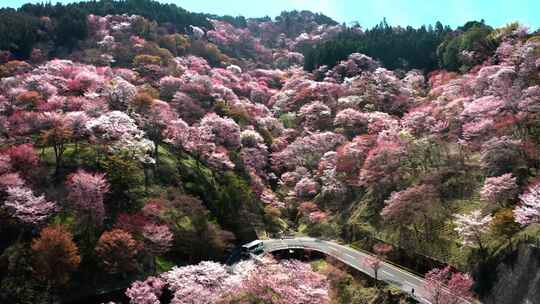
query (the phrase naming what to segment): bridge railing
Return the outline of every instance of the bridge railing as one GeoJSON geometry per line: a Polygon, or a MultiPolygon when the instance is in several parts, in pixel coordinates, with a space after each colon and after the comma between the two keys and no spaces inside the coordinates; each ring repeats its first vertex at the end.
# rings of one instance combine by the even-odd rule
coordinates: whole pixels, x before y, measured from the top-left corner
{"type": "MultiPolygon", "coordinates": [[[[336,259],[345,264],[350,266],[362,272],[366,272],[366,269],[362,269],[351,264],[344,259],[342,254],[337,250],[334,249],[326,250],[320,247],[314,247],[307,244],[301,240],[297,240],[298,243],[293,245],[284,243],[277,245],[272,245],[270,248],[272,251],[294,249],[304,249],[316,251],[323,253],[336,259]]],[[[399,269],[403,272],[415,277],[421,281],[425,281],[423,275],[417,273],[411,270],[406,268],[387,260],[383,260],[384,263],[399,269]]],[[[479,301],[475,300],[471,300],[464,298],[460,296],[453,295],[448,288],[443,287],[442,292],[457,297],[463,303],[467,304],[480,303],[479,301]]],[[[370,252],[359,248],[346,246],[346,244],[334,241],[328,241],[344,246],[363,253],[369,256],[374,254],[370,252]]],[[[418,299],[418,295],[410,294],[414,297],[418,299]]]]}
{"type": "MultiPolygon", "coordinates": [[[[392,266],[401,270],[409,275],[414,276],[418,279],[425,281],[424,275],[417,272],[413,270],[398,264],[387,259],[381,259],[384,263],[392,266]]],[[[367,255],[373,256],[374,253],[358,247],[351,244],[347,244],[343,242],[330,240],[325,240],[327,241],[336,243],[363,253],[367,255]]],[[[464,303],[472,304],[473,303],[481,303],[478,301],[473,299],[472,301],[467,299],[460,296],[452,295],[460,299],[464,303]]],[[[443,292],[448,293],[446,294],[453,295],[448,288],[443,287],[443,292]]]]}
{"type": "MultiPolygon", "coordinates": [[[[389,264],[404,271],[414,275],[422,279],[424,278],[423,274],[421,274],[411,269],[398,264],[390,260],[386,259],[382,259],[385,263],[389,264]]],[[[349,246],[355,250],[365,253],[365,254],[374,255],[374,253],[368,251],[353,245],[349,246]]]]}

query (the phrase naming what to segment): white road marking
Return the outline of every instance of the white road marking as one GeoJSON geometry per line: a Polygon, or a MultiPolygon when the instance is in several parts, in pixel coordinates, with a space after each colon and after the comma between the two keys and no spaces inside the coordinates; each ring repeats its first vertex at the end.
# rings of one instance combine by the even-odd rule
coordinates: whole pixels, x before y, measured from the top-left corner
{"type": "Polygon", "coordinates": [[[385,270],[382,270],[381,272],[389,276],[394,277],[396,276],[390,273],[385,270]]]}

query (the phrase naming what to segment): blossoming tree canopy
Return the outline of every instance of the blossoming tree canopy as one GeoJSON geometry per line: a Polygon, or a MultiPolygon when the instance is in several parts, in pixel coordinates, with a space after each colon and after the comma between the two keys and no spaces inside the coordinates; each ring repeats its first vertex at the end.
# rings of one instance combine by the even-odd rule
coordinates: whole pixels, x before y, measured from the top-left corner
{"type": "MultiPolygon", "coordinates": [[[[0,226],[2,230],[2,261],[8,262],[0,277],[0,302],[20,303],[80,301],[77,286],[106,291],[121,278],[138,278],[125,293],[133,304],[157,304],[170,294],[172,303],[309,303],[400,302],[406,297],[341,271],[326,271],[324,263],[266,259],[239,262],[236,273],[216,261],[225,260],[236,245],[267,235],[271,237],[292,234],[353,243],[368,237],[458,267],[433,270],[425,276],[437,302],[446,303],[445,289],[469,299],[472,280],[464,271],[474,274],[483,295],[495,293],[488,286],[500,286],[503,275],[488,277],[477,267],[487,261],[503,261],[503,253],[523,250],[515,244],[536,242],[540,213],[538,172],[540,164],[540,33],[516,22],[497,28],[473,20],[457,28],[438,23],[426,27],[392,26],[384,21],[374,27],[347,26],[322,14],[305,11],[284,12],[274,18],[251,18],[193,13],[174,5],[152,0],[115,0],[54,5],[28,4],[16,9],[0,9],[0,226]],[[456,241],[467,247],[455,250],[456,241]]],[[[375,271],[384,259],[402,263],[388,248],[367,247],[374,255],[366,264],[375,271]]],[[[514,272],[516,283],[529,280],[514,272]]]]}
{"type": "Polygon", "coordinates": [[[526,192],[519,196],[521,204],[516,208],[514,213],[517,222],[523,225],[526,225],[534,223],[538,223],[540,220],[540,182],[536,181],[538,182],[532,184],[527,188],[526,192]]]}
{"type": "Polygon", "coordinates": [[[81,170],[69,176],[66,185],[69,190],[68,198],[76,205],[76,210],[83,213],[98,224],[101,224],[105,216],[105,209],[103,204],[104,198],[104,194],[108,192],[109,186],[105,178],[105,175],[97,173],[95,174],[89,173],[81,170]]]}
{"type": "Polygon", "coordinates": [[[7,193],[7,199],[4,204],[4,206],[12,216],[21,221],[21,223],[29,225],[39,225],[46,221],[48,217],[52,215],[57,208],[55,203],[47,201],[44,196],[35,196],[32,191],[33,190],[23,187],[8,187],[6,191],[7,193]]]}

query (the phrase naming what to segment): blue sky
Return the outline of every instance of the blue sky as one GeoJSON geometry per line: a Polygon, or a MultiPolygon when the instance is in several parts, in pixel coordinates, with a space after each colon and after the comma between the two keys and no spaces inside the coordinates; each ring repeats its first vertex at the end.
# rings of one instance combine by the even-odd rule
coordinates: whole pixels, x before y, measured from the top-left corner
{"type": "MultiPolygon", "coordinates": [[[[438,20],[453,27],[459,26],[470,20],[484,18],[489,25],[500,26],[512,21],[519,21],[533,29],[540,28],[540,0],[417,0],[159,0],[163,2],[174,3],[191,11],[219,14],[242,15],[247,17],[276,16],[283,10],[306,9],[323,13],[340,22],[347,22],[358,21],[363,27],[370,27],[381,21],[384,16],[391,25],[411,25],[416,27],[423,24],[432,24],[438,20]]],[[[0,6],[6,6],[17,7],[24,3],[31,2],[42,2],[42,0],[0,0],[0,6]]],[[[72,1],[66,0],[59,0],[64,3],[72,1]]]]}

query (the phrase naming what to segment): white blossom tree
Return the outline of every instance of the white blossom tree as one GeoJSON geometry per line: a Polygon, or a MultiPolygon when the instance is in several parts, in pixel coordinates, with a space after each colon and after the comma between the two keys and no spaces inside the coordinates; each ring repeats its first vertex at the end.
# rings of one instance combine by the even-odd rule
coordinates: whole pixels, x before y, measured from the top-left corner
{"type": "Polygon", "coordinates": [[[487,231],[492,220],[492,217],[489,215],[483,216],[480,210],[475,210],[470,213],[466,214],[461,214],[455,215],[455,230],[459,235],[462,239],[463,245],[468,246],[472,246],[477,245],[482,251],[484,250],[483,241],[483,234],[487,231]]]}
{"type": "Polygon", "coordinates": [[[516,222],[520,223],[522,225],[527,225],[540,222],[540,181],[528,187],[527,191],[519,197],[522,204],[516,208],[514,212],[516,222]]]}

